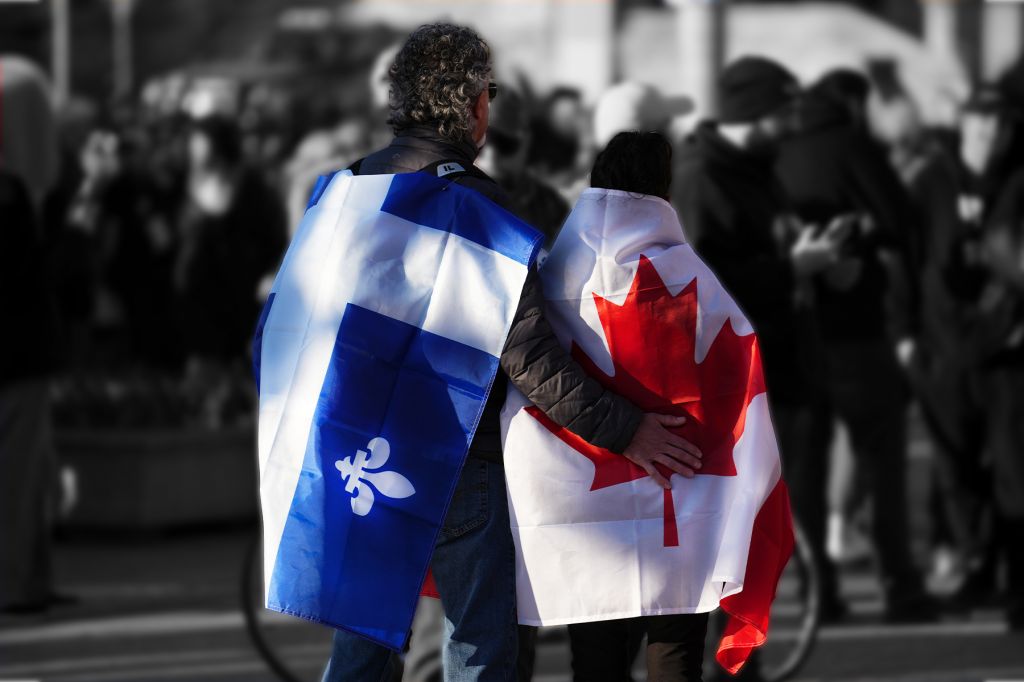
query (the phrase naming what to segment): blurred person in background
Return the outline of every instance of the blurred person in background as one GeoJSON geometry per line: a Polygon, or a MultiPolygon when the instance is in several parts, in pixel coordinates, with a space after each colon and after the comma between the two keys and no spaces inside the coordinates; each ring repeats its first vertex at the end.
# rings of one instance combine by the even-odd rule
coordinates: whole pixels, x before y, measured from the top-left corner
{"type": "MultiPolygon", "coordinates": [[[[808,280],[838,262],[844,227],[801,225],[793,216],[787,199],[773,172],[779,140],[792,129],[795,103],[799,90],[796,78],[781,65],[761,57],[744,57],[729,64],[719,78],[720,119],[702,122],[678,150],[672,196],[689,241],[730,292],[754,325],[764,357],[764,368],[771,406],[795,512],[801,524],[824,537],[823,520],[809,515],[824,494],[823,483],[813,483],[805,471],[814,470],[827,455],[827,441],[816,409],[821,397],[806,358],[814,348],[816,335],[799,295],[808,280]]],[[[825,585],[823,595],[835,594],[835,585],[825,585]]],[[[825,562],[819,547],[818,560],[825,562]]]]}
{"type": "Polygon", "coordinates": [[[0,536],[4,548],[0,552],[0,612],[16,614],[38,613],[69,599],[54,593],[51,553],[51,528],[54,515],[57,477],[47,376],[54,369],[57,326],[46,275],[40,214],[42,203],[58,176],[58,151],[48,83],[38,67],[23,58],[0,56],[0,109],[4,118],[0,136],[0,285],[7,294],[0,358],[0,536]]]}
{"type": "Polygon", "coordinates": [[[594,109],[593,120],[595,142],[600,150],[618,133],[625,131],[654,131],[662,133],[672,143],[681,142],[674,136],[675,120],[693,111],[693,101],[686,97],[666,97],[657,87],[644,83],[629,81],[612,86],[602,93],[594,109]]]}
{"type": "Polygon", "coordinates": [[[283,174],[288,216],[289,235],[295,233],[305,213],[311,193],[319,176],[346,167],[372,150],[387,145],[392,133],[384,123],[388,106],[388,69],[402,44],[391,45],[382,50],[372,64],[366,85],[368,93],[368,112],[349,113],[348,118],[332,121],[330,127],[320,127],[308,132],[298,140],[291,156],[286,163],[283,174]]]}
{"type": "Polygon", "coordinates": [[[244,165],[239,130],[229,119],[214,115],[195,121],[188,138],[188,171],[184,201],[179,218],[180,244],[174,266],[174,282],[180,327],[187,356],[186,383],[203,395],[208,395],[212,376],[237,371],[247,372],[247,347],[258,318],[261,304],[261,283],[275,270],[286,247],[287,227],[283,203],[257,170],[244,165]]]}
{"type": "Polygon", "coordinates": [[[942,150],[936,135],[925,126],[919,106],[907,91],[895,70],[895,65],[882,59],[868,62],[868,71],[871,87],[867,100],[868,126],[872,134],[889,152],[889,158],[905,186],[912,186],[919,174],[942,150]]]}
{"type": "Polygon", "coordinates": [[[987,403],[983,441],[991,475],[994,503],[994,544],[1001,552],[1007,568],[1006,597],[1004,602],[1011,631],[1024,631],[1024,535],[1024,421],[1021,416],[1024,405],[1024,169],[1018,169],[1005,186],[984,229],[982,253],[988,276],[979,300],[978,310],[980,331],[978,383],[987,403]]]}
{"type": "MultiPolygon", "coordinates": [[[[910,555],[906,498],[906,415],[909,393],[895,349],[896,340],[909,340],[912,334],[910,281],[912,272],[909,239],[914,230],[910,198],[882,148],[869,136],[866,126],[866,102],[870,86],[866,78],[851,70],[836,70],[825,75],[802,97],[798,128],[781,141],[775,167],[778,178],[796,214],[804,223],[826,225],[835,220],[847,220],[851,231],[842,244],[838,259],[808,282],[822,353],[823,401],[817,406],[827,432],[837,417],[848,429],[858,474],[864,478],[873,508],[872,539],[879,559],[887,622],[905,622],[934,616],[934,609],[910,555]]],[[[827,458],[822,451],[788,472],[794,488],[802,490],[795,503],[825,569],[827,592],[822,595],[826,613],[837,618],[843,611],[831,565],[823,555],[827,458]]]]}
{"type": "Polygon", "coordinates": [[[991,276],[985,255],[985,225],[990,221],[994,205],[1007,186],[1009,159],[1006,154],[1013,136],[1012,111],[998,90],[984,86],[974,92],[963,109],[956,148],[933,159],[912,184],[922,234],[915,242],[921,245],[921,326],[911,367],[911,376],[936,448],[937,494],[945,513],[938,523],[948,527],[956,559],[965,578],[953,602],[967,607],[994,599],[997,587],[991,520],[991,480],[984,452],[986,422],[996,406],[979,381],[979,368],[992,350],[985,336],[983,297],[991,276]]]}
{"type": "Polygon", "coordinates": [[[512,212],[532,226],[540,230],[546,237],[545,246],[549,249],[569,211],[569,206],[559,193],[547,184],[535,177],[527,167],[527,156],[530,144],[530,133],[526,105],[519,93],[508,87],[502,87],[501,96],[492,103],[486,143],[481,152],[479,164],[498,184],[508,195],[512,212]]]}
{"type": "Polygon", "coordinates": [[[581,174],[580,163],[583,150],[583,126],[585,119],[581,92],[574,88],[562,86],[554,89],[541,102],[538,114],[531,122],[531,143],[528,154],[528,164],[557,187],[571,186],[581,174]]]}
{"type": "Polygon", "coordinates": [[[176,338],[168,329],[167,320],[172,314],[171,274],[177,238],[175,226],[181,193],[180,179],[159,171],[153,152],[157,148],[150,133],[133,118],[115,132],[99,129],[89,135],[79,155],[81,178],[67,211],[67,236],[84,247],[78,254],[64,256],[92,262],[92,285],[97,288],[93,314],[105,328],[122,328],[127,332],[129,357],[157,366],[175,367],[179,359],[176,338]]]}

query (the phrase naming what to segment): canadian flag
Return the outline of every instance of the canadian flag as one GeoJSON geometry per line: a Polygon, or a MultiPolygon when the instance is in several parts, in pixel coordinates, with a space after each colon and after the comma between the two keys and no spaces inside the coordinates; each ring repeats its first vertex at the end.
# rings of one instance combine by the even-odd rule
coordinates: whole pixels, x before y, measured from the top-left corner
{"type": "Polygon", "coordinates": [[[552,327],[577,361],[607,387],[649,412],[687,416],[687,423],[676,431],[703,450],[703,466],[692,480],[673,474],[671,490],[662,490],[646,473],[621,455],[592,446],[550,420],[512,388],[502,414],[506,474],[517,563],[518,614],[521,624],[553,625],[653,615],[707,612],[721,606],[730,616],[716,656],[721,665],[734,674],[766,639],[771,601],[793,547],[792,521],[764,384],[759,347],[751,325],[711,271],[689,247],[673,207],[660,198],[594,188],[584,191],[541,269],[552,327]]]}

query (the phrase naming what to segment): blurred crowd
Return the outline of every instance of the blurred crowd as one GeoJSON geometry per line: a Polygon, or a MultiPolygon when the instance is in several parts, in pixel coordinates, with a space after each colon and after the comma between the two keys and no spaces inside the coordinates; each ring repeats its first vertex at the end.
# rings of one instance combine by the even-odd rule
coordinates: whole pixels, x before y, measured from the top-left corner
{"type": "MultiPolygon", "coordinates": [[[[507,191],[521,216],[552,239],[587,180],[595,155],[616,132],[657,129],[675,146],[672,198],[690,241],[753,320],[764,348],[769,385],[795,509],[824,571],[823,608],[827,620],[846,616],[834,572],[859,533],[875,548],[891,620],[930,618],[940,610],[925,589],[925,571],[910,554],[906,471],[909,409],[922,414],[934,452],[929,513],[934,571],[956,577],[950,608],[1006,603],[1013,624],[1024,627],[1024,603],[1003,600],[1003,561],[1022,549],[1006,539],[1023,537],[1024,349],[1024,162],[1020,104],[1007,89],[981,84],[964,104],[956,129],[930,129],[898,80],[838,69],[803,87],[778,64],[751,57],[727,69],[717,120],[696,121],[690,100],[666,97],[653,85],[621,82],[591,104],[570,85],[538,93],[524,77],[500,83],[479,165],[507,191]],[[838,426],[848,435],[849,453],[828,456],[838,426]]],[[[272,278],[319,174],[344,167],[388,143],[386,70],[395,50],[383,52],[359,107],[313,107],[257,84],[242,88],[233,102],[212,108],[155,83],[137,100],[101,113],[93,107],[52,114],[43,72],[22,59],[3,59],[3,144],[0,159],[0,265],[11,325],[0,360],[0,418],[17,421],[23,449],[48,428],[51,397],[64,426],[149,426],[176,409],[181,416],[167,423],[217,425],[251,416],[249,342],[272,278]]],[[[15,472],[5,457],[0,503],[27,506],[3,511],[6,518],[35,518],[30,509],[51,498],[48,471],[15,472]],[[34,495],[6,493],[13,481],[34,495]]],[[[0,594],[0,608],[32,606],[51,598],[47,569],[0,577],[0,585],[24,585],[18,595],[0,594]]],[[[26,548],[46,534],[21,524],[26,548]]]]}

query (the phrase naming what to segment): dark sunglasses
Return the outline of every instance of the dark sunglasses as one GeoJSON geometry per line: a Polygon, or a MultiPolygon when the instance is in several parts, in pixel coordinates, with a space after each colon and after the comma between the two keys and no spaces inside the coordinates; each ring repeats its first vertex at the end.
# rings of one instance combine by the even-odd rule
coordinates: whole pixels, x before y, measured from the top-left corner
{"type": "Polygon", "coordinates": [[[493,101],[497,97],[498,93],[498,84],[494,82],[489,82],[487,89],[489,101],[493,101]]]}

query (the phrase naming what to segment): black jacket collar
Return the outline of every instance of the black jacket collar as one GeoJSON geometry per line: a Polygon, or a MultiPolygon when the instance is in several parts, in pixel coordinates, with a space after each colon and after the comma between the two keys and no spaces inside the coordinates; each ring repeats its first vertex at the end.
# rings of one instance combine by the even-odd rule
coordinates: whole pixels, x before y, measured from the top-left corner
{"type": "Polygon", "coordinates": [[[392,145],[411,147],[432,155],[436,155],[440,159],[463,160],[473,163],[479,151],[472,142],[451,140],[441,136],[435,127],[423,124],[419,124],[400,129],[396,133],[392,145]]]}

